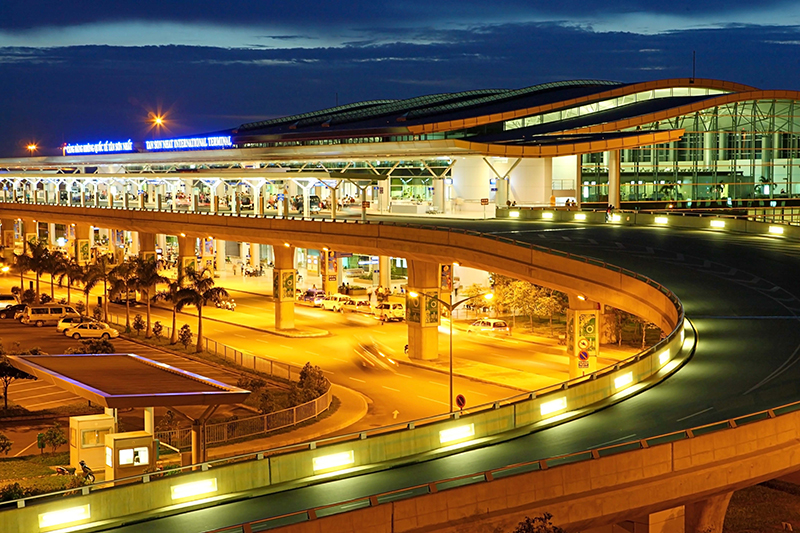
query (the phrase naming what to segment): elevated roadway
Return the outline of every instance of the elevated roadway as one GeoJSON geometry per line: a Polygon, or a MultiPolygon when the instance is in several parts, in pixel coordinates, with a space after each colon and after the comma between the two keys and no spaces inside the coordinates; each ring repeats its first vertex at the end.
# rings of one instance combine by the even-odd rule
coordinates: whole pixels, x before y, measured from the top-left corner
{"type": "MultiPolygon", "coordinates": [[[[539,222],[492,222],[446,223],[452,227],[467,225],[472,229],[588,256],[645,274],[671,288],[684,303],[686,313],[696,326],[699,339],[698,350],[689,364],[661,385],[593,415],[503,443],[384,472],[331,481],[212,508],[115,529],[121,531],[170,530],[203,531],[439,481],[619,443],[638,440],[726,420],[800,400],[796,383],[800,375],[800,365],[796,365],[800,344],[800,332],[796,326],[800,303],[800,282],[796,278],[799,247],[781,239],[716,232],[645,227],[593,226],[539,222]]],[[[504,519],[510,521],[538,508],[531,502],[509,510],[504,519]]],[[[396,530],[419,531],[447,530],[447,524],[428,527],[391,523],[396,530]]],[[[469,520],[475,529],[487,524],[480,516],[469,520]]],[[[621,513],[607,513],[607,524],[621,519],[621,513]]],[[[658,511],[657,507],[630,509],[630,513],[658,511]]],[[[497,265],[497,270],[513,273],[508,263],[497,265]]],[[[658,319],[660,311],[650,308],[646,314],[658,319]]],[[[663,510],[676,503],[665,497],[663,510]]],[[[603,525],[602,519],[595,519],[591,526],[603,525]]],[[[755,475],[750,482],[764,478],[755,475]]],[[[697,493],[697,499],[710,495],[697,493]]]]}

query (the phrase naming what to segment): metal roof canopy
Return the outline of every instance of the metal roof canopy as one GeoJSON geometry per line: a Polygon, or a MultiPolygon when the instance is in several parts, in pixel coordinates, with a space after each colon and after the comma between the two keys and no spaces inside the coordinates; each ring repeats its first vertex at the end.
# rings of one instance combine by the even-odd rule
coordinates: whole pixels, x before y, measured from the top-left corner
{"type": "Polygon", "coordinates": [[[8,356],[13,366],[38,378],[107,408],[148,407],[165,407],[195,405],[215,406],[243,402],[251,392],[246,390],[133,354],[72,354],[68,355],[48,355],[8,356]]]}

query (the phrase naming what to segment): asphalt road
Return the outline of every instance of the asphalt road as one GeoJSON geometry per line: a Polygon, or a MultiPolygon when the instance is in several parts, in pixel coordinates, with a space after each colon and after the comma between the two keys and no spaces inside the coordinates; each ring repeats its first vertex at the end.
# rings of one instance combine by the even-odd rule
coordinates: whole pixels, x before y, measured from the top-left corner
{"type": "Polygon", "coordinates": [[[437,226],[446,224],[500,234],[523,241],[600,259],[645,274],[675,291],[697,329],[699,342],[696,354],[688,364],[662,384],[596,414],[504,443],[414,465],[312,486],[144,523],[127,525],[113,530],[128,532],[177,531],[198,532],[433,481],[464,475],[502,466],[575,452],[617,442],[644,438],[714,422],[800,400],[799,377],[800,329],[798,325],[800,281],[796,275],[800,266],[800,246],[775,238],[661,228],[628,228],[610,225],[588,226],[542,222],[491,221],[479,222],[437,221],[437,226]]]}

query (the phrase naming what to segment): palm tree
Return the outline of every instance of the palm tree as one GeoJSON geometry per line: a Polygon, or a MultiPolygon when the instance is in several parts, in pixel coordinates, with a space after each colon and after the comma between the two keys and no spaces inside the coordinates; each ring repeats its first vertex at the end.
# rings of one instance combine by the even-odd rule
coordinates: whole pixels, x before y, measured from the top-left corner
{"type": "Polygon", "coordinates": [[[173,312],[172,317],[172,326],[170,344],[177,344],[177,336],[176,319],[178,310],[177,305],[179,300],[179,296],[180,291],[183,287],[184,279],[184,273],[182,269],[178,269],[178,278],[173,281],[168,281],[167,288],[166,290],[157,292],[153,297],[153,301],[166,301],[171,303],[173,312]]]}
{"type": "Polygon", "coordinates": [[[19,254],[14,253],[15,262],[15,266],[20,276],[20,296],[25,291],[24,284],[24,273],[28,271],[32,270],[31,257],[25,253],[19,254]]]}
{"type": "Polygon", "coordinates": [[[36,297],[39,298],[40,292],[40,278],[43,273],[47,272],[51,254],[43,241],[33,241],[28,243],[29,256],[30,260],[29,265],[30,269],[34,271],[36,275],[36,297]]]}
{"type": "Polygon", "coordinates": [[[61,273],[64,264],[69,258],[62,253],[63,252],[57,251],[46,254],[48,255],[44,259],[44,263],[43,267],[45,272],[50,274],[51,295],[51,301],[55,301],[54,292],[55,276],[61,273]]]}
{"type": "Polygon", "coordinates": [[[224,288],[218,287],[214,287],[214,282],[212,274],[207,270],[197,271],[192,268],[188,268],[185,273],[187,284],[179,290],[176,296],[177,300],[176,306],[176,310],[179,311],[187,305],[196,306],[198,313],[198,326],[196,352],[201,351],[203,338],[202,327],[202,310],[205,304],[210,301],[217,302],[228,297],[228,293],[224,288]]]}
{"type": "Polygon", "coordinates": [[[81,281],[85,272],[83,267],[74,258],[64,257],[64,259],[60,265],[57,274],[59,287],[63,287],[63,281],[66,276],[67,279],[67,302],[71,304],[71,287],[81,281]]]}
{"type": "Polygon", "coordinates": [[[150,258],[137,258],[134,260],[136,281],[136,289],[142,292],[146,305],[146,329],[145,338],[149,338],[152,336],[151,321],[151,291],[155,291],[158,284],[169,283],[170,280],[159,273],[158,264],[153,256],[150,258]]]}
{"type": "Polygon", "coordinates": [[[87,299],[87,312],[88,310],[88,297],[91,291],[96,287],[98,283],[103,282],[103,309],[104,321],[108,320],[108,284],[110,281],[110,265],[107,255],[99,255],[96,262],[89,267],[84,281],[84,289],[87,299]]]}
{"type": "Polygon", "coordinates": [[[130,333],[130,301],[128,295],[131,290],[136,291],[137,280],[136,279],[136,265],[131,261],[126,261],[111,269],[108,273],[108,280],[111,286],[107,293],[108,298],[125,293],[126,315],[126,333],[130,333]]]}

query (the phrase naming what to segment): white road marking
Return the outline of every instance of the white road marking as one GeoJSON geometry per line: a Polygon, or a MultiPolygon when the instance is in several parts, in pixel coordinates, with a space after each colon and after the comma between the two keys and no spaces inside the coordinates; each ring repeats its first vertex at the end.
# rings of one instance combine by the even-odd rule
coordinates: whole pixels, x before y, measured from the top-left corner
{"type": "Polygon", "coordinates": [[[310,354],[316,356],[320,356],[320,354],[310,351],[306,351],[307,354],[310,354]]]}
{"type": "Polygon", "coordinates": [[[426,400],[449,407],[449,406],[447,403],[436,400],[431,399],[426,397],[418,396],[418,398],[425,400],[426,400]]]}
{"type": "Polygon", "coordinates": [[[474,391],[470,390],[466,391],[471,394],[474,394],[482,396],[488,396],[488,394],[481,393],[474,391]]]}
{"type": "Polygon", "coordinates": [[[340,362],[345,363],[349,362],[348,361],[338,358],[334,358],[336,357],[332,358],[333,359],[340,362]]]}
{"type": "Polygon", "coordinates": [[[365,383],[366,383],[366,381],[359,379],[351,377],[348,378],[350,379],[358,382],[365,383]]]}
{"type": "Polygon", "coordinates": [[[236,336],[242,338],[248,338],[244,335],[238,334],[233,334],[236,336]]]}
{"type": "Polygon", "coordinates": [[[699,415],[707,412],[711,410],[713,410],[713,406],[698,412],[676,420],[676,422],[680,422],[699,415]]]}
{"type": "Polygon", "coordinates": [[[428,383],[433,384],[439,386],[447,387],[448,385],[436,382],[430,381],[428,381],[428,383]]]}
{"type": "Polygon", "coordinates": [[[633,436],[634,438],[636,434],[632,434],[623,437],[602,443],[591,446],[590,449],[594,449],[599,448],[621,441],[626,440],[630,440],[633,436]]]}
{"type": "Polygon", "coordinates": [[[15,455],[14,457],[18,457],[21,455],[37,443],[37,441],[34,441],[26,447],[15,455]]]}
{"type": "Polygon", "coordinates": [[[265,343],[269,344],[269,341],[264,340],[260,339],[255,339],[259,342],[265,343]]]}
{"type": "Polygon", "coordinates": [[[292,350],[292,347],[291,347],[284,345],[280,345],[280,347],[288,350],[292,350]]]}
{"type": "Polygon", "coordinates": [[[396,373],[396,375],[402,377],[410,379],[414,379],[410,376],[399,373],[396,373]]]}
{"type": "Polygon", "coordinates": [[[396,392],[400,392],[400,390],[392,388],[387,386],[383,386],[382,388],[396,392]]]}
{"type": "Polygon", "coordinates": [[[333,371],[329,371],[329,370],[322,369],[322,370],[324,373],[335,374],[333,371]]]}

